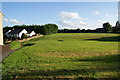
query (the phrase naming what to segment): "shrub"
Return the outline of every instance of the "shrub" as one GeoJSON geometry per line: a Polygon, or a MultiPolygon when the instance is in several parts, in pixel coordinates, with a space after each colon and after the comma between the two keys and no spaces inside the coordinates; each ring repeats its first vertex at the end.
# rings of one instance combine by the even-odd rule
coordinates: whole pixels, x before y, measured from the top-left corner
{"type": "Polygon", "coordinates": [[[28,38],[28,36],[27,35],[23,33],[21,37],[21,39],[28,38]]]}

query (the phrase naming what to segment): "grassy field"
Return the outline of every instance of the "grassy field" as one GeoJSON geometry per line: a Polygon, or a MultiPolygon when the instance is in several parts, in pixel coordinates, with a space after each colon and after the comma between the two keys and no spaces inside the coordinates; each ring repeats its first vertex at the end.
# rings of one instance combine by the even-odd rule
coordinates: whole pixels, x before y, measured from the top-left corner
{"type": "Polygon", "coordinates": [[[120,58],[118,54],[118,34],[114,34],[94,33],[58,33],[60,34],[47,35],[39,38],[33,39],[27,42],[23,43],[23,48],[13,53],[3,61],[3,79],[8,78],[39,78],[43,79],[48,78],[54,79],[55,78],[76,78],[82,79],[86,78],[90,79],[97,78],[118,78],[118,74],[120,74],[120,69],[118,63],[120,58]]]}
{"type": "Polygon", "coordinates": [[[11,50],[15,50],[21,47],[21,43],[17,41],[14,41],[10,43],[10,46],[11,50]]]}

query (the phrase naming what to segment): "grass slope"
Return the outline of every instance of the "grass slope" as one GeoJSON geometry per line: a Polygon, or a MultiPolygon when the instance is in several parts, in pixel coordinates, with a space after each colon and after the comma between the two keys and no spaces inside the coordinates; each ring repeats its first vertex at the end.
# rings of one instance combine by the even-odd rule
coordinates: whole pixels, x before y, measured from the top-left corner
{"type": "Polygon", "coordinates": [[[61,34],[57,34],[49,35],[35,39],[33,39],[29,41],[24,43],[24,47],[21,49],[13,53],[3,61],[3,78],[81,78],[107,78],[118,78],[119,71],[120,69],[117,67],[119,67],[118,63],[120,58],[118,55],[118,34],[111,34],[83,33],[59,33],[61,34]]]}
{"type": "Polygon", "coordinates": [[[14,42],[10,43],[10,48],[13,50],[15,50],[21,47],[21,43],[18,41],[12,41],[14,42]]]}

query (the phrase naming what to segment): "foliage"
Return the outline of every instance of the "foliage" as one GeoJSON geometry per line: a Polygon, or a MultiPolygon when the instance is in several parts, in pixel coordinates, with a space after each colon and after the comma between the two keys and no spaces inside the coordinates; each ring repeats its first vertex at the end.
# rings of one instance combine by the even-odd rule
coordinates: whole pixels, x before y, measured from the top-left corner
{"type": "Polygon", "coordinates": [[[4,39],[4,43],[6,43],[7,40],[8,42],[8,39],[6,35],[4,35],[3,38],[4,39]]]}
{"type": "Polygon", "coordinates": [[[10,43],[10,48],[13,50],[17,49],[21,47],[21,43],[17,41],[14,41],[10,43]]]}
{"type": "Polygon", "coordinates": [[[21,37],[21,39],[24,39],[29,37],[27,35],[23,33],[21,37]]]}
{"type": "Polygon", "coordinates": [[[92,33],[97,31],[89,29],[85,30],[86,29],[81,29],[77,28],[79,29],[62,29],[58,30],[58,33],[92,33]]]}
{"type": "Polygon", "coordinates": [[[116,25],[113,29],[113,32],[116,33],[120,33],[120,24],[118,20],[116,23],[116,25]]]}
{"type": "Polygon", "coordinates": [[[6,26],[3,28],[3,31],[4,35],[7,31],[12,30],[12,27],[6,26]]]}
{"type": "Polygon", "coordinates": [[[112,27],[109,22],[107,22],[103,24],[104,32],[112,32],[112,27]]]}
{"type": "Polygon", "coordinates": [[[30,41],[24,43],[25,46],[21,49],[13,53],[5,59],[4,59],[2,68],[3,74],[3,79],[6,78],[6,80],[8,80],[8,78],[34,78],[42,78],[41,80],[45,79],[46,77],[47,79],[49,78],[54,80],[54,78],[62,78],[60,79],[67,78],[81,78],[79,80],[82,78],[93,78],[90,80],[93,80],[95,78],[118,78],[118,74],[120,73],[120,68],[118,68],[119,59],[120,59],[118,55],[118,41],[114,40],[115,38],[119,36],[117,34],[89,33],[73,33],[75,34],[69,33],[61,33],[57,34],[47,35],[46,36],[30,40],[30,41]],[[113,40],[112,38],[113,36],[113,40]]]}
{"type": "Polygon", "coordinates": [[[46,35],[47,34],[53,34],[58,32],[59,33],[102,33],[107,32],[120,33],[120,25],[118,21],[117,20],[116,25],[115,27],[111,25],[109,25],[111,24],[107,22],[103,24],[103,28],[96,28],[95,30],[89,29],[79,29],[81,28],[75,29],[59,29],[58,31],[58,26],[56,24],[52,24],[38,25],[16,25],[12,27],[7,27],[9,26],[4,27],[4,33],[8,31],[8,30],[12,30],[12,28],[18,28],[19,29],[20,28],[28,30],[34,30],[38,35],[38,33],[46,35]]]}
{"type": "MultiPolygon", "coordinates": [[[[55,24],[47,24],[43,25],[16,25],[12,27],[15,28],[20,29],[18,28],[22,29],[20,28],[28,30],[34,30],[36,33],[45,34],[43,35],[56,33],[58,32],[58,26],[55,24]]],[[[7,29],[7,27],[5,27],[4,30],[5,32],[7,29]]]]}
{"type": "Polygon", "coordinates": [[[58,31],[58,26],[55,24],[45,24],[44,27],[43,25],[41,30],[43,30],[42,34],[46,35],[47,34],[51,34],[59,32],[58,31]]]}

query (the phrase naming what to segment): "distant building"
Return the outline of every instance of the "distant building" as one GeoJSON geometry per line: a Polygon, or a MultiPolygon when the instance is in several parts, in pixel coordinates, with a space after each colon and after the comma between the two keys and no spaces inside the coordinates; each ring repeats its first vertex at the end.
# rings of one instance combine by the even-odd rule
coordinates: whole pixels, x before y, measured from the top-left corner
{"type": "Polygon", "coordinates": [[[28,37],[31,37],[37,34],[33,31],[27,31],[28,33],[27,32],[28,37]]]}
{"type": "Polygon", "coordinates": [[[25,29],[14,29],[13,27],[13,30],[10,30],[4,34],[8,37],[13,37],[20,38],[21,40],[22,34],[25,34],[29,36],[27,37],[31,37],[36,34],[34,31],[28,31],[25,29]]]}
{"type": "Polygon", "coordinates": [[[21,37],[23,33],[26,34],[27,34],[27,31],[24,29],[12,29],[14,30],[9,30],[8,33],[7,31],[5,35],[8,37],[12,37],[21,38],[21,37]]]}

